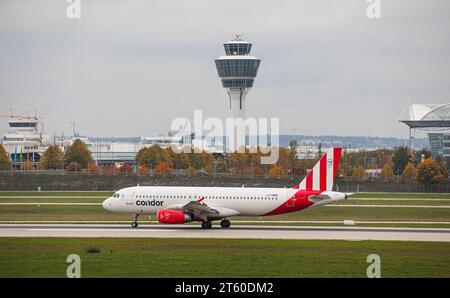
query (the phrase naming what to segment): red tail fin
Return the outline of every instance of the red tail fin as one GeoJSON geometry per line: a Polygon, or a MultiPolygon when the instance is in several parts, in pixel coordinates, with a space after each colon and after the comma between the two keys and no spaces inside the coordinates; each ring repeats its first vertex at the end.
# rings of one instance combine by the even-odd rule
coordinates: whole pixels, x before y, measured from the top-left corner
{"type": "Polygon", "coordinates": [[[342,148],[331,148],[325,153],[313,168],[307,175],[300,184],[294,187],[295,189],[306,190],[311,190],[330,191],[332,190],[339,163],[342,150],[342,148]]]}

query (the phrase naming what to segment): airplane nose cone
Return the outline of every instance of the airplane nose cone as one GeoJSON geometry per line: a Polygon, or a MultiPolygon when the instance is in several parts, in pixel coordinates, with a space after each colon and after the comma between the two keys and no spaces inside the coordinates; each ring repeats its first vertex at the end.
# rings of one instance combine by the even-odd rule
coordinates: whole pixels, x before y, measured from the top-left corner
{"type": "Polygon", "coordinates": [[[111,202],[109,198],[105,200],[104,200],[102,204],[103,208],[106,210],[110,210],[111,204],[111,202]]]}

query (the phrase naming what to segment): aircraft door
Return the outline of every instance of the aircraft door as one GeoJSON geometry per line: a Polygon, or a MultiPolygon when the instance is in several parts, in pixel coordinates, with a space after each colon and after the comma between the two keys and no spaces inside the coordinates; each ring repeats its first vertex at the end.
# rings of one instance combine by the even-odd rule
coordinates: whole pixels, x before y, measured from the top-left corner
{"type": "MultiPolygon", "coordinates": [[[[295,207],[296,200],[295,195],[294,193],[287,201],[286,203],[286,207],[292,208],[295,207]]],[[[283,196],[288,197],[290,194],[285,191],[283,195],[282,193],[283,196]]]]}
{"type": "Polygon", "coordinates": [[[288,200],[287,201],[286,206],[291,208],[295,207],[295,203],[296,201],[295,197],[292,197],[288,200]]]}
{"type": "Polygon", "coordinates": [[[133,203],[133,199],[135,196],[135,192],[133,191],[134,192],[127,193],[126,196],[126,204],[128,205],[132,205],[133,203]]]}

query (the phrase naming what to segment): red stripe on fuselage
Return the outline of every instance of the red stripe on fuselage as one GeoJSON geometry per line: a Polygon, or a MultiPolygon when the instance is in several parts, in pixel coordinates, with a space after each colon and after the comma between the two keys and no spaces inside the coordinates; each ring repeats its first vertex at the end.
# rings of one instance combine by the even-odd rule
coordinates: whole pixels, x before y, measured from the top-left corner
{"type": "Polygon", "coordinates": [[[284,202],[279,206],[273,210],[263,215],[264,216],[276,215],[281,214],[299,211],[308,208],[315,203],[308,201],[308,197],[312,195],[316,195],[321,193],[321,191],[316,191],[300,190],[293,196],[295,199],[295,201],[291,198],[284,202]]]}

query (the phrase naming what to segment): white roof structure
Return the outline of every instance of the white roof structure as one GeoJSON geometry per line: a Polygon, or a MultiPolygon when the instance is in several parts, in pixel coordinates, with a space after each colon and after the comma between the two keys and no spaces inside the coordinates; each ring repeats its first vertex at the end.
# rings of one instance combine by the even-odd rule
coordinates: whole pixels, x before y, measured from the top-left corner
{"type": "Polygon", "coordinates": [[[446,103],[444,104],[411,104],[408,109],[404,114],[399,121],[404,123],[411,128],[434,129],[450,129],[450,103],[446,103]]]}

